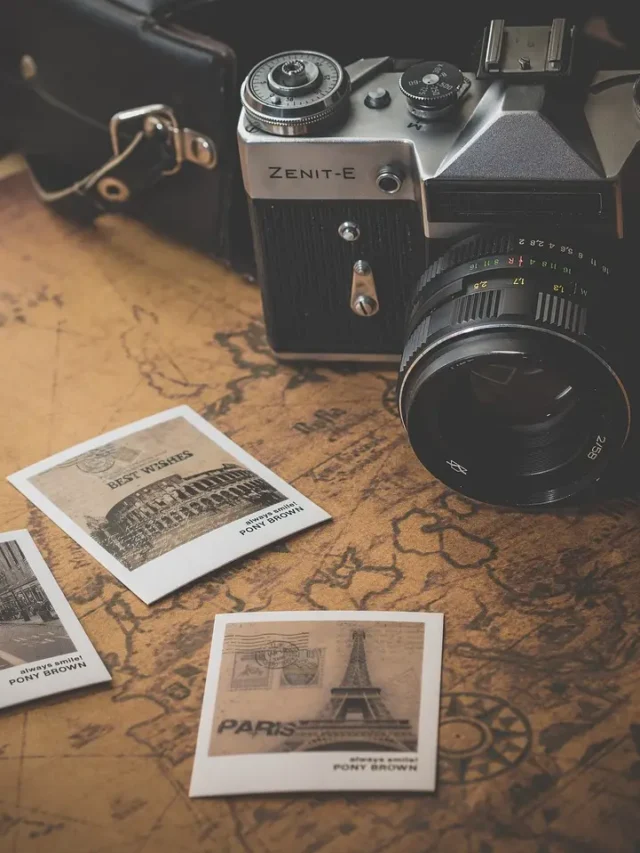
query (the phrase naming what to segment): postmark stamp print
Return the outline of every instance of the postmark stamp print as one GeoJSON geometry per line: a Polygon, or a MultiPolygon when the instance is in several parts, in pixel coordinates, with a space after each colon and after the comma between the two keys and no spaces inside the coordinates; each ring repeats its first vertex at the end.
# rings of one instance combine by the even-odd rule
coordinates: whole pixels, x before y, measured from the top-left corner
{"type": "Polygon", "coordinates": [[[279,685],[283,687],[316,687],[322,685],[322,671],[324,655],[324,649],[320,648],[300,650],[297,659],[282,667],[279,685]]]}
{"type": "Polygon", "coordinates": [[[284,641],[276,641],[269,644],[266,648],[256,651],[255,656],[256,661],[266,668],[273,669],[279,669],[292,664],[298,659],[300,652],[297,646],[290,642],[284,641]]]}

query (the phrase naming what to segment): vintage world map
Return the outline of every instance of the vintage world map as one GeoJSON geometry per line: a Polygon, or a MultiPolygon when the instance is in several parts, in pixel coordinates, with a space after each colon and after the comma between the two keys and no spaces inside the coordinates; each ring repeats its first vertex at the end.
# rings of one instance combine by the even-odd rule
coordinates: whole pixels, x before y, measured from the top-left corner
{"type": "Polygon", "coordinates": [[[586,508],[534,514],[492,509],[460,498],[422,470],[408,446],[395,411],[393,371],[366,367],[278,364],[266,345],[257,288],[208,259],[155,236],[137,224],[113,217],[85,230],[58,218],[38,205],[24,174],[0,183],[0,328],[3,477],[60,449],[184,402],[333,515],[333,521],[229,566],[148,608],[3,480],[0,486],[1,530],[27,527],[113,676],[113,684],[16,708],[0,713],[0,849],[20,853],[107,853],[346,853],[592,853],[640,850],[640,507],[634,496],[586,508]],[[190,800],[187,794],[215,613],[294,609],[443,611],[446,620],[438,788],[434,795],[297,795],[190,800]]]}

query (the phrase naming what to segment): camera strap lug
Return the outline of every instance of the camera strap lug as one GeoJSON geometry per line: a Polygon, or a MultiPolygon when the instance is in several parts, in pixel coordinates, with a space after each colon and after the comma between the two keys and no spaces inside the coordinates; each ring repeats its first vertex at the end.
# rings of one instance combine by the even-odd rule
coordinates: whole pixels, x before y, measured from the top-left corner
{"type": "Polygon", "coordinates": [[[89,218],[99,212],[117,209],[134,195],[152,186],[164,177],[178,173],[186,160],[209,170],[217,167],[216,147],[210,138],[191,129],[180,127],[174,112],[170,107],[162,104],[154,104],[119,112],[112,116],[109,127],[112,155],[106,162],[85,176],[60,188],[50,187],[48,164],[35,158],[27,158],[34,187],[43,202],[64,204],[67,199],[83,200],[84,212],[89,218]]]}
{"type": "Polygon", "coordinates": [[[155,136],[164,137],[173,150],[175,163],[161,173],[166,176],[177,173],[185,160],[196,164],[204,168],[213,169],[217,164],[217,156],[215,146],[210,138],[190,128],[181,128],[173,110],[165,105],[157,104],[118,113],[113,116],[110,123],[110,136],[114,153],[118,153],[120,145],[119,135],[121,124],[133,121],[142,122],[142,129],[147,139],[155,136]]]}
{"type": "Polygon", "coordinates": [[[378,313],[379,309],[379,303],[372,269],[368,262],[362,260],[358,260],[353,267],[350,305],[353,312],[362,317],[369,317],[378,313]]]}

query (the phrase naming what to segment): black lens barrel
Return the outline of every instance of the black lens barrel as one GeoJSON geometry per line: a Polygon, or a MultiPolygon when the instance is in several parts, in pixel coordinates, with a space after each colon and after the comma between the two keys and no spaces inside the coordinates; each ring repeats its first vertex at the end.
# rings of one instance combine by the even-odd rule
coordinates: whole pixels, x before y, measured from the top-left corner
{"type": "Polygon", "coordinates": [[[610,324],[603,322],[604,313],[615,311],[615,280],[608,260],[593,253],[583,235],[582,242],[496,231],[470,237],[452,246],[421,277],[412,302],[398,386],[398,401],[401,417],[416,455],[434,475],[460,492],[489,503],[510,506],[542,506],[571,499],[601,477],[604,470],[625,443],[630,427],[630,402],[617,370],[610,324]],[[576,403],[564,412],[523,429],[505,425],[475,404],[470,375],[495,372],[497,366],[507,375],[543,371],[551,383],[565,383],[576,403]]]}

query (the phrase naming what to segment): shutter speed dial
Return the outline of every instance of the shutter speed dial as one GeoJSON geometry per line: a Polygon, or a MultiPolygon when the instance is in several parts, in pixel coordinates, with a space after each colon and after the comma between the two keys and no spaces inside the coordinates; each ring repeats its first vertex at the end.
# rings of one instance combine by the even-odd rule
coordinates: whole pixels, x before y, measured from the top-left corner
{"type": "Polygon", "coordinates": [[[263,61],[253,68],[242,85],[241,98],[249,121],[268,133],[279,135],[295,136],[316,133],[341,115],[343,108],[347,106],[350,89],[349,77],[343,68],[332,58],[323,54],[306,51],[279,53],[263,61]]]}
{"type": "Polygon", "coordinates": [[[433,61],[426,61],[412,66],[403,73],[399,82],[399,87],[407,99],[409,110],[416,117],[429,119],[438,117],[444,112],[455,106],[462,96],[468,89],[470,84],[459,69],[450,63],[433,61]]]}
{"type": "MultiPolygon", "coordinates": [[[[267,82],[270,90],[285,97],[293,97],[303,95],[313,91],[321,85],[320,70],[315,62],[308,60],[293,58],[282,62],[271,69],[267,76],[267,82]]],[[[271,103],[276,99],[271,98],[271,103]]]]}

